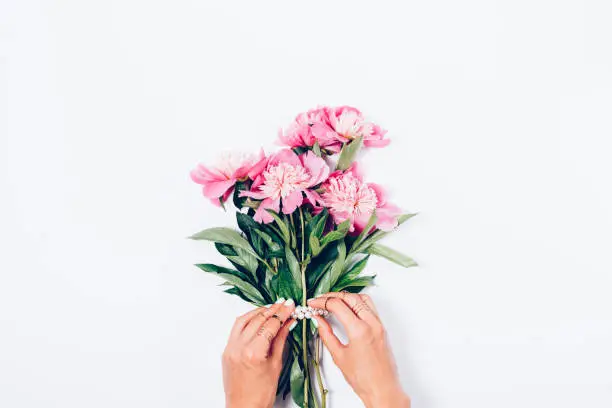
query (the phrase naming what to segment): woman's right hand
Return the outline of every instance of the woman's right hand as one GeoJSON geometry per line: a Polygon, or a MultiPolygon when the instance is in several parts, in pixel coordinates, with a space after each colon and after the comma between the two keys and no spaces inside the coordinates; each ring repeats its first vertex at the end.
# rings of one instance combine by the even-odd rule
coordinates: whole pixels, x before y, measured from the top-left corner
{"type": "Polygon", "coordinates": [[[403,392],[398,376],[394,360],[386,338],[385,330],[379,318],[375,307],[370,297],[366,295],[343,292],[339,293],[329,293],[308,301],[308,304],[315,308],[326,309],[333,313],[345,328],[350,342],[345,345],[337,338],[328,322],[320,316],[313,316],[317,323],[319,333],[324,343],[347,381],[368,408],[410,408],[410,398],[403,392]]]}

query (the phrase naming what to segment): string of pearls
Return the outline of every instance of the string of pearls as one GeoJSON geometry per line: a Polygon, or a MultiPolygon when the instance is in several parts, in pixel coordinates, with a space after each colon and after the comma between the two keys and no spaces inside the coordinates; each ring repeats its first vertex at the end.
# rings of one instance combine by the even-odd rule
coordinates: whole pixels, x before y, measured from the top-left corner
{"type": "Polygon", "coordinates": [[[329,315],[328,311],[324,309],[319,309],[308,306],[296,306],[295,310],[292,314],[291,317],[298,320],[311,319],[313,316],[318,315],[325,317],[329,315]]]}

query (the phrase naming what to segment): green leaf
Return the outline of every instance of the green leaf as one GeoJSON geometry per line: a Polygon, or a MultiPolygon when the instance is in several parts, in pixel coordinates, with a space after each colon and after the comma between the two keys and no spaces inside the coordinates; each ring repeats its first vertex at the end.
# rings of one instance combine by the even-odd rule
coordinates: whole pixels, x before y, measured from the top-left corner
{"type": "Polygon", "coordinates": [[[242,279],[239,272],[237,271],[211,264],[198,264],[197,267],[206,272],[214,273],[225,280],[227,282],[237,288],[256,305],[261,306],[266,303],[259,290],[246,280],[242,279]]]}
{"type": "Polygon", "coordinates": [[[344,266],[346,255],[346,247],[344,241],[340,241],[337,245],[338,256],[334,261],[329,271],[326,272],[321,279],[318,285],[314,295],[316,296],[330,292],[332,288],[338,280],[340,276],[344,266]]]}
{"type": "Polygon", "coordinates": [[[317,287],[320,280],[329,270],[336,259],[338,255],[337,245],[332,245],[321,251],[321,253],[308,265],[308,269],[306,273],[308,293],[309,296],[314,296],[314,292],[317,287]]]}
{"type": "Polygon", "coordinates": [[[308,151],[309,150],[308,147],[303,146],[293,147],[292,149],[296,155],[300,155],[308,151]]]}
{"type": "Polygon", "coordinates": [[[227,257],[228,256],[236,256],[236,252],[233,247],[229,245],[216,242],[214,244],[218,252],[227,257]]]}
{"type": "Polygon", "coordinates": [[[322,248],[318,239],[314,234],[310,234],[312,235],[309,235],[309,247],[312,253],[312,255],[316,257],[321,251],[322,248]]]}
{"type": "Polygon", "coordinates": [[[299,363],[299,359],[295,358],[291,368],[290,381],[292,398],[299,408],[304,406],[304,373],[299,363]]]}
{"type": "Polygon", "coordinates": [[[279,379],[277,389],[277,395],[282,395],[283,399],[287,393],[290,392],[290,378],[292,365],[294,360],[294,356],[292,352],[289,352],[284,362],[283,361],[283,365],[279,379]]]}
{"type": "Polygon", "coordinates": [[[318,157],[321,157],[322,155],[321,149],[319,144],[317,140],[313,145],[312,150],[318,157]]]}
{"type": "Polygon", "coordinates": [[[289,229],[287,225],[280,217],[275,211],[268,209],[267,211],[269,212],[274,219],[279,228],[279,230],[283,239],[287,244],[291,244],[291,235],[289,229]]]}
{"type": "Polygon", "coordinates": [[[330,232],[323,237],[321,241],[321,246],[324,247],[330,243],[341,239],[345,237],[349,230],[350,226],[350,220],[348,219],[343,222],[337,226],[337,229],[330,232]]]}
{"type": "Polygon", "coordinates": [[[321,212],[314,217],[308,224],[308,229],[311,235],[313,235],[317,238],[320,238],[322,236],[326,223],[329,213],[326,207],[321,212]]]}
{"type": "Polygon", "coordinates": [[[295,256],[291,250],[287,245],[285,248],[285,259],[287,263],[288,268],[294,282],[294,284],[297,289],[298,293],[301,293],[302,289],[302,285],[301,274],[300,266],[295,256]]]}
{"type": "Polygon", "coordinates": [[[376,214],[376,211],[374,210],[371,215],[369,220],[366,226],[359,235],[355,241],[352,246],[352,248],[358,248],[361,243],[365,240],[373,226],[374,226],[378,218],[376,214]]]}
{"type": "Polygon", "coordinates": [[[240,194],[242,191],[249,190],[252,183],[249,179],[245,181],[238,181],[235,186],[232,199],[235,207],[240,210],[244,205],[248,197],[240,197],[240,194]]]}
{"type": "Polygon", "coordinates": [[[250,272],[251,272],[254,278],[257,279],[256,272],[259,265],[257,258],[250,253],[240,248],[234,248],[237,254],[234,256],[227,256],[228,259],[237,264],[242,266],[250,272]]]}
{"type": "Polygon", "coordinates": [[[341,279],[352,279],[357,278],[364,269],[369,259],[370,254],[366,256],[354,263],[349,267],[342,273],[341,279]]]}
{"type": "Polygon", "coordinates": [[[395,263],[407,268],[410,267],[417,266],[417,263],[411,258],[393,249],[383,245],[379,244],[374,244],[369,246],[366,250],[367,253],[383,257],[395,263]]]}
{"type": "Polygon", "coordinates": [[[242,235],[233,229],[222,227],[215,227],[217,228],[212,228],[201,231],[188,238],[198,240],[206,240],[226,244],[238,248],[240,248],[248,252],[257,257],[257,255],[249,243],[242,235]]]}
{"type": "Polygon", "coordinates": [[[282,251],[282,246],[278,243],[269,235],[266,232],[258,230],[253,230],[253,232],[259,236],[266,243],[269,248],[271,252],[277,255],[282,251]]]}
{"type": "Polygon", "coordinates": [[[278,268],[278,272],[272,279],[272,286],[275,292],[278,297],[283,297],[287,299],[292,298],[297,302],[301,297],[301,281],[294,280],[293,276],[285,260],[279,259],[278,268]],[[299,289],[297,285],[300,285],[299,289]]]}
{"type": "MultiPolygon", "coordinates": [[[[353,245],[354,251],[352,248],[351,252],[364,252],[368,247],[386,236],[392,232],[390,230],[389,232],[380,230],[377,230],[368,237],[357,247],[353,245]]],[[[398,217],[398,225],[402,224],[409,219],[417,215],[416,213],[414,214],[403,214],[398,217]]]]}
{"type": "Polygon", "coordinates": [[[354,160],[357,154],[361,147],[363,139],[363,136],[359,136],[350,143],[344,145],[340,154],[337,165],[336,169],[342,171],[346,170],[350,167],[354,160]]]}
{"type": "Polygon", "coordinates": [[[219,273],[232,274],[240,279],[248,282],[251,278],[244,272],[229,268],[212,264],[195,264],[195,266],[202,270],[206,272],[213,273],[219,273]]]}
{"type": "Polygon", "coordinates": [[[333,287],[332,291],[339,292],[344,290],[348,291],[352,293],[358,293],[365,288],[372,285],[376,276],[363,276],[355,279],[349,280],[341,280],[333,287]]]}
{"type": "Polygon", "coordinates": [[[230,288],[225,290],[224,292],[230,294],[235,295],[239,297],[243,300],[249,303],[251,302],[251,299],[250,299],[245,295],[237,288],[236,287],[232,287],[230,288]]]}

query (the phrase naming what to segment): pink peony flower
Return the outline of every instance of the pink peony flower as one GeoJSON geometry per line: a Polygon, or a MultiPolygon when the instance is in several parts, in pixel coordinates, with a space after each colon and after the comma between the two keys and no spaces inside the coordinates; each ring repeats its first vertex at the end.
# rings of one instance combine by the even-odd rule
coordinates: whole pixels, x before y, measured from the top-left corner
{"type": "Polygon", "coordinates": [[[366,121],[360,111],[353,107],[344,106],[334,108],[322,107],[299,114],[294,121],[284,133],[281,129],[279,136],[279,142],[292,148],[297,147],[312,147],[317,141],[321,147],[333,152],[339,152],[343,144],[351,141],[358,137],[363,135],[364,145],[368,147],[383,147],[390,143],[389,139],[384,139],[385,131],[377,125],[366,121]]]}
{"type": "Polygon", "coordinates": [[[383,147],[389,144],[390,140],[384,138],[386,131],[379,126],[370,122],[366,122],[361,112],[355,108],[347,106],[333,108],[327,108],[327,117],[330,128],[335,132],[337,140],[343,143],[351,141],[359,136],[363,136],[363,142],[366,147],[383,147]]]}
{"type": "Polygon", "coordinates": [[[316,108],[298,115],[293,123],[288,127],[286,131],[279,130],[279,143],[290,148],[301,147],[312,147],[317,141],[321,147],[337,153],[341,147],[341,143],[338,141],[328,123],[327,112],[327,108],[316,108]]]}
{"type": "Polygon", "coordinates": [[[321,203],[328,209],[336,224],[339,224],[347,219],[351,221],[350,231],[358,233],[365,228],[374,210],[376,210],[377,220],[374,227],[386,231],[393,230],[398,224],[398,216],[402,213],[399,208],[387,202],[383,189],[379,185],[372,183],[364,183],[355,165],[345,172],[335,171],[322,186],[324,191],[321,195],[321,203]]]}
{"type": "Polygon", "coordinates": [[[225,202],[231,194],[237,181],[243,181],[248,178],[253,179],[257,178],[264,168],[266,164],[267,159],[262,148],[258,154],[228,153],[221,156],[216,165],[212,167],[206,167],[200,163],[190,174],[191,178],[194,182],[203,186],[203,194],[208,198],[216,205],[220,205],[221,201],[225,202]]]}
{"type": "Polygon", "coordinates": [[[283,149],[270,158],[264,170],[255,180],[250,191],[242,191],[241,196],[251,197],[258,200],[262,200],[254,216],[255,221],[266,223],[273,221],[273,217],[265,210],[270,209],[279,212],[282,203],[282,213],[290,214],[303,204],[304,197],[314,205],[319,198],[317,194],[309,189],[325,181],[329,175],[329,167],[325,161],[310,151],[299,156],[289,149],[283,149]]]}

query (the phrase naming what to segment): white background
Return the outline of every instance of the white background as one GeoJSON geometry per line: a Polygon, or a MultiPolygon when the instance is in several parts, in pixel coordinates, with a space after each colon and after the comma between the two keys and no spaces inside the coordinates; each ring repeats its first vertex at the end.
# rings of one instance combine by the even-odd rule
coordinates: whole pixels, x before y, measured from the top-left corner
{"type": "MultiPolygon", "coordinates": [[[[9,408],[36,407],[223,407],[220,356],[233,318],[248,308],[238,299],[222,294],[218,279],[191,266],[197,261],[221,261],[211,245],[184,238],[205,227],[232,225],[233,217],[209,206],[187,174],[198,161],[211,162],[223,149],[273,147],[276,131],[300,111],[322,104],[353,104],[389,130],[390,148],[369,151],[364,160],[369,180],[389,185],[394,203],[421,214],[385,243],[416,257],[422,267],[406,270],[378,259],[368,269],[379,274],[378,286],[370,291],[385,319],[406,389],[418,408],[612,407],[612,168],[610,138],[612,134],[612,8],[607,0],[420,1],[407,2],[311,1],[68,1],[0,0],[0,406],[9,408]]],[[[325,360],[333,408],[361,406],[329,358],[325,360]]]]}

